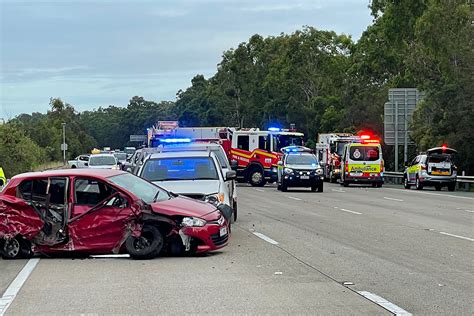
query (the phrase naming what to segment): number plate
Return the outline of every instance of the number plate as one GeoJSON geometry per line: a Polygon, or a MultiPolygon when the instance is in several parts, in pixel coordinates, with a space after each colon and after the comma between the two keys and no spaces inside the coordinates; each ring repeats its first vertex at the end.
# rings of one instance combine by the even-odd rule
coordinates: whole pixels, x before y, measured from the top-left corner
{"type": "Polygon", "coordinates": [[[220,237],[227,235],[227,227],[221,227],[219,233],[220,237]]]}
{"type": "Polygon", "coordinates": [[[360,173],[352,172],[351,171],[350,176],[361,176],[364,174],[360,173]]]}
{"type": "Polygon", "coordinates": [[[306,180],[310,178],[309,176],[302,176],[300,177],[302,180],[306,180]]]}

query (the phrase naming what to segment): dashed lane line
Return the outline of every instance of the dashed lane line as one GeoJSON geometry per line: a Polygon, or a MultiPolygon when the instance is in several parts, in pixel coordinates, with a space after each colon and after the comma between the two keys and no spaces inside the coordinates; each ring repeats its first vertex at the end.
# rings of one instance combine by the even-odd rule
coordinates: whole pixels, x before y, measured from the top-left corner
{"type": "Polygon", "coordinates": [[[264,192],[266,191],[262,189],[258,189],[256,188],[253,190],[260,192],[264,192]]]}
{"type": "Polygon", "coordinates": [[[278,245],[279,244],[278,242],[263,234],[258,232],[253,232],[254,235],[269,243],[274,245],[278,245]]]}
{"type": "Polygon", "coordinates": [[[441,234],[457,238],[466,240],[474,242],[474,239],[471,238],[458,235],[452,234],[445,232],[438,232],[441,234]]]}
{"type": "Polygon", "coordinates": [[[0,299],[0,316],[4,316],[7,310],[32,272],[34,270],[40,259],[38,258],[30,259],[13,281],[9,286],[0,299]]]}
{"type": "Polygon", "coordinates": [[[358,215],[362,215],[362,213],[346,209],[342,208],[339,208],[339,210],[350,213],[358,215]]]}
{"type": "Polygon", "coordinates": [[[394,201],[402,202],[405,200],[393,198],[387,197],[383,197],[384,199],[394,201]]]}
{"type": "Polygon", "coordinates": [[[373,293],[365,291],[358,291],[356,292],[363,296],[369,300],[391,312],[396,315],[411,316],[412,314],[398,306],[379,296],[373,293]]]}
{"type": "Polygon", "coordinates": [[[287,196],[287,198],[299,201],[302,201],[302,199],[290,196],[287,196]]]}

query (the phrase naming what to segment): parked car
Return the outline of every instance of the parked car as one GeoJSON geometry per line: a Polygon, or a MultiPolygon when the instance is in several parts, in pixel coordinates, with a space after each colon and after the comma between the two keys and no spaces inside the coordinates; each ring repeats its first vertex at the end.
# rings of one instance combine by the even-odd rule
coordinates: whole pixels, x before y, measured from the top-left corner
{"type": "Polygon", "coordinates": [[[73,160],[69,160],[68,162],[68,166],[71,168],[87,168],[88,166],[89,159],[90,155],[79,155],[73,160]]]}
{"type": "Polygon", "coordinates": [[[447,187],[449,191],[454,191],[456,186],[457,174],[457,169],[453,161],[457,151],[453,149],[445,147],[438,147],[427,150],[427,152],[416,156],[411,162],[407,164],[404,173],[404,186],[406,189],[410,189],[411,185],[415,185],[416,189],[421,190],[426,186],[434,186],[437,191],[441,190],[443,186],[447,187]]]}
{"type": "MultiPolygon", "coordinates": [[[[237,170],[237,161],[229,162],[225,151],[221,145],[217,143],[209,142],[190,142],[192,143],[179,144],[181,143],[169,145],[167,144],[157,148],[158,152],[200,151],[208,151],[214,153],[216,156],[221,168],[224,175],[229,171],[233,170],[237,170]]],[[[226,183],[231,196],[233,200],[231,204],[233,208],[234,214],[234,221],[238,220],[237,219],[237,215],[238,211],[237,206],[237,197],[236,180],[227,180],[226,183]]]]}
{"type": "Polygon", "coordinates": [[[123,165],[126,161],[127,157],[127,154],[123,152],[117,152],[113,153],[113,154],[115,158],[116,158],[119,163],[123,165]]]}
{"type": "Polygon", "coordinates": [[[147,259],[155,257],[165,249],[172,252],[204,252],[218,249],[227,245],[229,234],[229,221],[232,214],[225,209],[206,203],[175,195],[145,180],[126,172],[115,170],[66,169],[22,174],[13,177],[0,195],[0,252],[3,257],[9,259],[28,257],[36,253],[51,254],[66,252],[75,252],[91,254],[120,253],[129,253],[132,258],[147,259]]]}
{"type": "Polygon", "coordinates": [[[217,158],[214,153],[206,151],[189,151],[187,152],[172,152],[151,154],[145,161],[139,171],[138,176],[150,181],[172,192],[202,201],[208,202],[216,206],[223,204],[230,208],[232,213],[234,212],[232,195],[226,182],[235,180],[236,175],[236,171],[228,171],[224,175],[217,158]]]}
{"type": "Polygon", "coordinates": [[[91,155],[89,159],[88,167],[92,169],[111,169],[120,170],[120,164],[117,160],[113,154],[98,154],[94,155],[91,155]]]}

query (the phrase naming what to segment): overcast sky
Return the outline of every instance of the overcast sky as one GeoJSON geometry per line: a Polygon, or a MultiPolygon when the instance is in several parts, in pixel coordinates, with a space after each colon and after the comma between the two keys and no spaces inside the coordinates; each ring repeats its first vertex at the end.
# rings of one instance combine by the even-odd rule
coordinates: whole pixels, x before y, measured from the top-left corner
{"type": "Polygon", "coordinates": [[[189,87],[191,78],[197,74],[204,74],[206,78],[213,75],[224,51],[237,45],[257,33],[264,36],[291,33],[305,25],[351,35],[356,40],[371,22],[368,6],[369,0],[143,0],[48,0],[0,0],[1,26],[0,59],[1,63],[0,84],[0,118],[8,119],[20,113],[47,112],[49,97],[59,97],[82,111],[112,104],[124,107],[132,96],[138,95],[150,100],[175,100],[176,91],[189,87]]]}

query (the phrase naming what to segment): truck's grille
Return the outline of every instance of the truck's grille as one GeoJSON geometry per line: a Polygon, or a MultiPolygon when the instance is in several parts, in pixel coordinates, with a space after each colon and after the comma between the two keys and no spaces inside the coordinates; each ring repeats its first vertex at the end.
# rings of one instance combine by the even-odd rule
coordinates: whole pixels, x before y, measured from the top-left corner
{"type": "Polygon", "coordinates": [[[224,244],[228,241],[228,237],[229,235],[227,234],[221,237],[219,234],[212,234],[211,236],[212,242],[213,240],[214,245],[219,246],[223,245],[224,244]]]}

